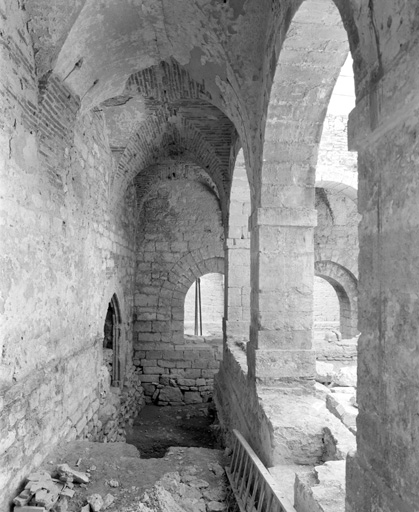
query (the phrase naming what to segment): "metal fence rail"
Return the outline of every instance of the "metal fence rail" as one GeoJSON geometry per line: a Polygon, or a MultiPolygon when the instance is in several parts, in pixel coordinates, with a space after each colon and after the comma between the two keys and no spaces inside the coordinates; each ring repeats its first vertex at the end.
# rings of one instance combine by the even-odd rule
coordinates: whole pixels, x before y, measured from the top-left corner
{"type": "Polygon", "coordinates": [[[235,438],[231,466],[226,468],[226,472],[239,507],[241,512],[296,512],[291,503],[284,497],[280,498],[276,484],[271,475],[238,430],[233,430],[235,438]]]}

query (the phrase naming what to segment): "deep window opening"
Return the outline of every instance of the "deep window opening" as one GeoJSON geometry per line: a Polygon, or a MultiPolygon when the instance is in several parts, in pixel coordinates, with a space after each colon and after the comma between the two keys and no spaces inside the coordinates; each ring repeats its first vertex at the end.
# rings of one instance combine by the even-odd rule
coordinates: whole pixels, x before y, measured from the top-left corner
{"type": "Polygon", "coordinates": [[[184,331],[185,335],[198,336],[207,336],[222,337],[222,321],[224,313],[224,276],[219,273],[210,273],[199,278],[192,284],[187,293],[185,298],[184,313],[184,331]]]}
{"type": "Polygon", "coordinates": [[[119,387],[120,383],[120,375],[121,371],[120,364],[120,335],[121,331],[118,305],[116,296],[114,295],[109,303],[104,325],[103,354],[104,363],[108,368],[111,378],[111,386],[115,387],[119,387]]]}

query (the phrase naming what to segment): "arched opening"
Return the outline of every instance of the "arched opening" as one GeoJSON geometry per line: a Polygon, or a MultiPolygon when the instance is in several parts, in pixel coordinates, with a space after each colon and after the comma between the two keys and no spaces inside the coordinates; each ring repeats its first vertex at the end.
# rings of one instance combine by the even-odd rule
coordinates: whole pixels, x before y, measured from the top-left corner
{"type": "Polygon", "coordinates": [[[111,378],[111,385],[114,387],[119,387],[121,382],[120,342],[121,340],[121,320],[118,302],[116,295],[114,294],[109,302],[104,325],[103,354],[104,364],[108,367],[111,378]]]}
{"type": "Polygon", "coordinates": [[[314,307],[314,343],[322,341],[329,338],[329,336],[339,338],[333,333],[340,332],[341,318],[341,308],[339,298],[334,287],[326,280],[320,277],[314,276],[314,283],[313,295],[314,307]]]}
{"type": "Polygon", "coordinates": [[[315,280],[320,278],[328,283],[333,289],[338,300],[339,306],[339,322],[341,337],[343,339],[349,339],[354,337],[358,334],[357,325],[357,316],[358,284],[356,278],[349,270],[334,262],[330,261],[320,261],[315,263],[315,280]]]}
{"type": "Polygon", "coordinates": [[[184,316],[184,332],[186,335],[209,336],[222,337],[222,322],[224,311],[224,275],[217,273],[209,273],[195,280],[189,289],[185,297],[184,316]]]}

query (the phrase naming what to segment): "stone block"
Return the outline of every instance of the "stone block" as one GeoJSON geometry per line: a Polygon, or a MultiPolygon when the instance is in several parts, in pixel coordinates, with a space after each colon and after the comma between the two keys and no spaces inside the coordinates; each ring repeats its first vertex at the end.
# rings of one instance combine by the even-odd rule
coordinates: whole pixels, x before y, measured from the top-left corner
{"type": "Polygon", "coordinates": [[[192,366],[193,368],[202,369],[207,369],[209,366],[209,361],[205,360],[197,360],[192,362],[192,366]]]}
{"type": "Polygon", "coordinates": [[[316,466],[313,473],[297,474],[295,484],[295,508],[300,512],[345,512],[345,461],[330,461],[320,466],[316,466]]]}
{"type": "Polygon", "coordinates": [[[151,383],[158,384],[160,376],[159,374],[155,374],[151,375],[141,375],[141,382],[144,383],[151,383]]]}
{"type": "Polygon", "coordinates": [[[165,386],[160,390],[159,399],[159,403],[162,402],[179,402],[183,401],[183,397],[182,393],[180,389],[170,386],[165,386]]]}
{"type": "Polygon", "coordinates": [[[315,380],[322,384],[330,384],[335,376],[334,365],[331,363],[327,363],[320,361],[316,361],[316,369],[315,380]]]}
{"type": "Polygon", "coordinates": [[[157,360],[153,359],[142,359],[141,362],[141,366],[146,367],[155,367],[158,365],[157,360]]]}
{"type": "Polygon", "coordinates": [[[46,510],[44,507],[40,506],[34,506],[24,505],[26,506],[19,507],[19,512],[46,512],[46,510]]]}
{"type": "Polygon", "coordinates": [[[191,368],[192,364],[192,362],[190,361],[176,361],[175,365],[177,369],[178,368],[191,368]]]}
{"type": "Polygon", "coordinates": [[[175,361],[162,360],[158,360],[157,363],[157,365],[163,368],[176,368],[177,366],[175,361]]]}
{"type": "Polygon", "coordinates": [[[148,359],[152,359],[156,360],[158,359],[162,359],[163,355],[162,356],[163,352],[159,350],[149,350],[148,352],[147,350],[146,357],[148,359]]]}
{"type": "Polygon", "coordinates": [[[201,396],[199,392],[186,391],[184,395],[184,400],[186,404],[191,404],[202,403],[203,401],[201,396]]]}
{"type": "Polygon", "coordinates": [[[203,369],[202,372],[202,377],[207,378],[212,378],[218,373],[218,369],[203,369]]]}
{"type": "Polygon", "coordinates": [[[200,369],[186,369],[188,370],[184,370],[184,374],[185,378],[190,379],[195,379],[200,378],[202,374],[200,369]]]}
{"type": "Polygon", "coordinates": [[[346,367],[342,367],[333,379],[333,383],[338,386],[349,387],[357,387],[357,366],[348,366],[346,367]]]}
{"type": "Polygon", "coordinates": [[[162,374],[164,373],[164,369],[161,367],[157,367],[157,366],[155,367],[147,367],[143,368],[143,371],[145,375],[153,375],[162,374]]]}
{"type": "Polygon", "coordinates": [[[188,379],[178,378],[177,381],[179,385],[188,387],[189,386],[194,386],[196,382],[196,380],[194,379],[188,379]]]}

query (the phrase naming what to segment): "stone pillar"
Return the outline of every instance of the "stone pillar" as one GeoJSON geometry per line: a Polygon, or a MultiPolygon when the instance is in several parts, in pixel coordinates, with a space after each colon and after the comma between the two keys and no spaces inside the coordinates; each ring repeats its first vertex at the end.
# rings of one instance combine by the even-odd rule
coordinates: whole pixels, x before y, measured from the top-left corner
{"type": "Polygon", "coordinates": [[[226,243],[227,276],[228,288],[225,317],[226,321],[225,329],[227,340],[238,340],[247,342],[249,338],[250,316],[250,235],[248,227],[248,222],[251,209],[250,189],[247,176],[243,153],[241,149],[236,160],[230,196],[229,216],[228,237],[226,243]]]}
{"type": "Polygon", "coordinates": [[[357,453],[347,460],[347,512],[399,512],[418,509],[419,497],[419,270],[419,143],[418,130],[419,106],[417,47],[412,49],[412,56],[398,59],[396,67],[387,73],[365,98],[358,100],[356,109],[351,113],[349,125],[350,148],[358,150],[359,176],[359,211],[362,215],[359,231],[360,254],[359,259],[359,326],[361,333],[358,348],[358,386],[357,453]]]}
{"type": "Polygon", "coordinates": [[[256,210],[250,217],[252,266],[251,327],[248,349],[249,375],[260,383],[283,386],[305,384],[314,378],[315,358],[312,348],[314,250],[313,245],[314,228],[316,224],[316,210],[305,208],[264,207],[256,210]]]}
{"type": "Polygon", "coordinates": [[[227,340],[237,340],[248,341],[249,337],[250,317],[250,239],[232,238],[227,238],[228,280],[228,306],[226,314],[226,328],[227,340]]]}

